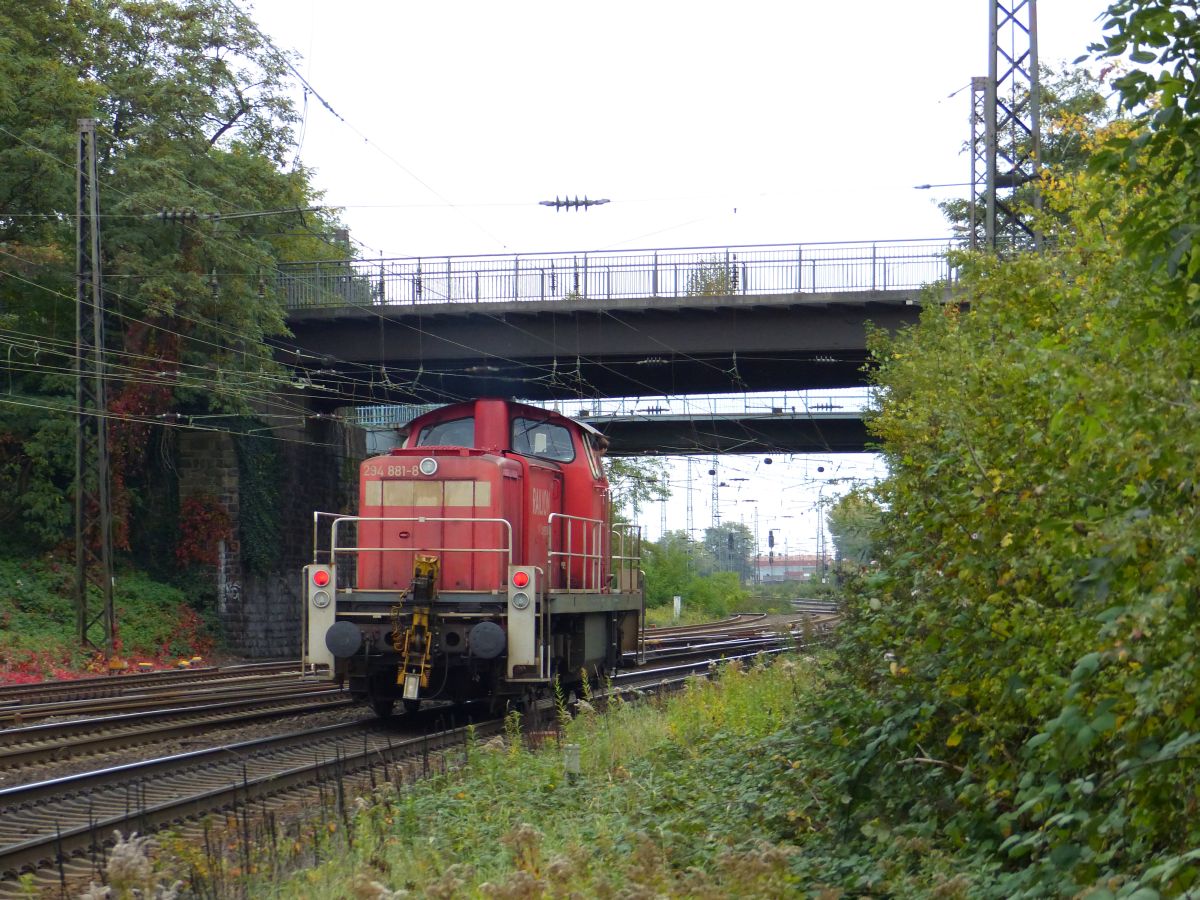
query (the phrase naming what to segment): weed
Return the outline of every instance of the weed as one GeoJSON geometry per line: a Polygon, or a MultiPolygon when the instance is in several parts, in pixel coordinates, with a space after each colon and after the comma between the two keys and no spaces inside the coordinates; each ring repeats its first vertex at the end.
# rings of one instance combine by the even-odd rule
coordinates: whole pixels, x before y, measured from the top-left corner
{"type": "Polygon", "coordinates": [[[568,709],[565,695],[559,678],[556,674],[552,683],[552,689],[554,698],[558,736],[560,740],[562,733],[570,722],[572,717],[568,709]]]}
{"type": "Polygon", "coordinates": [[[521,720],[521,713],[516,710],[511,710],[505,715],[504,728],[509,755],[515,757],[521,753],[522,749],[521,720]]]}
{"type": "MultiPolygon", "coordinates": [[[[88,670],[91,661],[77,645],[71,572],[51,558],[43,561],[0,559],[0,583],[8,586],[0,594],[0,683],[19,683],[74,677],[88,670]]],[[[123,572],[117,577],[114,601],[117,613],[120,647],[124,654],[165,664],[184,655],[208,655],[213,648],[208,628],[197,613],[184,602],[183,592],[135,572],[123,572]]]]}
{"type": "Polygon", "coordinates": [[[156,870],[154,855],[158,848],[156,843],[148,836],[138,836],[137,832],[131,833],[127,839],[118,832],[114,832],[115,843],[109,854],[105,874],[107,883],[102,885],[94,883],[81,895],[81,900],[100,900],[105,897],[114,900],[132,900],[137,897],[146,900],[176,900],[183,885],[180,881],[167,885],[163,884],[156,870]]]}
{"type": "MultiPolygon", "coordinates": [[[[795,745],[796,692],[810,700],[816,689],[815,664],[794,660],[790,669],[758,662],[744,669],[729,666],[714,683],[698,680],[680,694],[663,701],[614,703],[605,715],[559,716],[562,740],[580,746],[580,774],[565,779],[560,746],[524,751],[515,716],[506,718],[505,752],[471,752],[469,763],[408,786],[362,790],[346,824],[336,810],[329,811],[337,829],[313,828],[296,843],[322,842],[320,868],[270,886],[279,897],[396,897],[398,884],[415,896],[516,898],[586,896],[772,897],[795,892],[796,886],[826,877],[819,861],[829,855],[824,832],[808,824],[828,818],[837,805],[809,784],[809,760],[795,745]],[[817,855],[803,853],[796,841],[813,841],[817,855]]],[[[818,743],[809,752],[817,759],[825,748],[818,743]]],[[[313,859],[302,847],[291,856],[313,859]]]]}

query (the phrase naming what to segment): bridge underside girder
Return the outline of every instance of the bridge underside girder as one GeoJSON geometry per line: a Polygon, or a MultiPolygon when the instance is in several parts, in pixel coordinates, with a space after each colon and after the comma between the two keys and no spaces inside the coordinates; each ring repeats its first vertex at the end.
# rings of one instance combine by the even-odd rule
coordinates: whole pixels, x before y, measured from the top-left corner
{"type": "Polygon", "coordinates": [[[351,402],[435,402],[490,395],[540,400],[840,388],[865,384],[866,322],[890,331],[916,321],[918,291],[890,291],[651,298],[599,301],[585,299],[511,303],[383,305],[292,313],[289,322],[299,354],[280,349],[279,358],[328,391],[330,407],[351,402]]]}
{"type": "Polygon", "coordinates": [[[783,413],[776,415],[723,415],[623,417],[579,417],[606,435],[611,443],[609,454],[615,456],[641,456],[651,454],[678,455],[697,454],[830,453],[861,452],[867,449],[870,439],[862,418],[854,413],[812,416],[783,413]]]}

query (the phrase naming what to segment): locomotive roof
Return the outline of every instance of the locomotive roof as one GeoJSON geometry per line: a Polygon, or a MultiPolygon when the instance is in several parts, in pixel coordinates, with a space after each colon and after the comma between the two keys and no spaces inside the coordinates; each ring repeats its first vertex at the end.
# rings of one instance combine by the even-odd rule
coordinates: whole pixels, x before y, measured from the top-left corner
{"type": "Polygon", "coordinates": [[[411,420],[406,427],[410,429],[417,429],[428,419],[442,420],[450,417],[457,413],[474,413],[476,403],[480,400],[497,400],[506,404],[511,414],[520,414],[545,420],[559,420],[568,422],[585,432],[602,438],[603,434],[591,425],[566,416],[556,411],[501,398],[478,398],[444,406],[421,415],[411,420]]]}

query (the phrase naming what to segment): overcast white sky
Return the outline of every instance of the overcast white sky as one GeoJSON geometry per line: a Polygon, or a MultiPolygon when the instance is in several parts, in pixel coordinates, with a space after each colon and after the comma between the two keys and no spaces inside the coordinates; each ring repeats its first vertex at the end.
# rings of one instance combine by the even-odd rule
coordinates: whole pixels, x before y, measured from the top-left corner
{"type": "MultiPolygon", "coordinates": [[[[238,0],[280,48],[299,51],[298,69],[342,120],[309,95],[300,154],[368,256],[445,255],[935,237],[947,232],[935,203],[964,189],[916,190],[914,184],[965,182],[970,164],[960,151],[969,129],[970,78],[987,72],[987,0],[724,2],[384,2],[380,0],[238,0]],[[557,213],[536,204],[557,194],[611,199],[611,204],[584,212],[557,213]]],[[[763,464],[760,457],[726,457],[721,463],[737,481],[722,516],[751,523],[758,506],[762,547],[769,527],[787,527],[790,550],[816,550],[816,494],[836,494],[849,482],[820,487],[825,480],[878,474],[878,464],[859,456],[763,464]]],[[[1044,65],[1075,59],[1098,37],[1103,0],[1042,0],[1038,7],[1039,51],[1044,65]]],[[[694,517],[700,528],[709,523],[707,460],[696,465],[704,484],[693,485],[694,517]]],[[[668,527],[684,526],[683,489],[668,507],[668,527]]],[[[651,536],[657,535],[659,515],[645,514],[651,536]]]]}

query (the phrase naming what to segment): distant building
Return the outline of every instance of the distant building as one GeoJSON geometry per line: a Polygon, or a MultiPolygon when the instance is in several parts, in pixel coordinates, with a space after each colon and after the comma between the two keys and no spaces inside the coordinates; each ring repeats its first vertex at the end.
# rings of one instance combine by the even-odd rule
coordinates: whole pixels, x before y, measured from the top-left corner
{"type": "Polygon", "coordinates": [[[757,579],[760,583],[772,583],[809,580],[816,576],[820,560],[816,555],[793,555],[773,554],[775,555],[759,556],[755,560],[757,579]]]}

